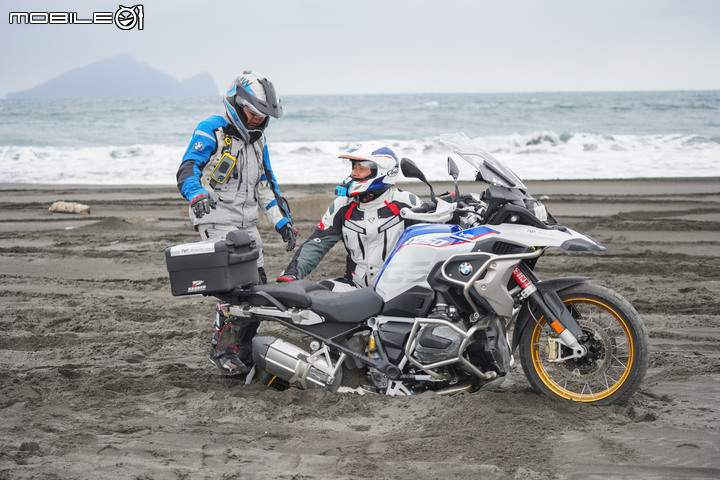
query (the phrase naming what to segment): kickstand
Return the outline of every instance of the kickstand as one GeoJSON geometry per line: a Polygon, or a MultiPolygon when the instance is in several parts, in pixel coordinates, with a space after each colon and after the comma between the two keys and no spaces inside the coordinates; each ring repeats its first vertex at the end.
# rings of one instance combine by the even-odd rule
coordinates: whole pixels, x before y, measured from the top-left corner
{"type": "Polygon", "coordinates": [[[248,373],[245,380],[245,385],[249,385],[252,381],[255,375],[256,371],[256,367],[254,365],[248,373]]]}

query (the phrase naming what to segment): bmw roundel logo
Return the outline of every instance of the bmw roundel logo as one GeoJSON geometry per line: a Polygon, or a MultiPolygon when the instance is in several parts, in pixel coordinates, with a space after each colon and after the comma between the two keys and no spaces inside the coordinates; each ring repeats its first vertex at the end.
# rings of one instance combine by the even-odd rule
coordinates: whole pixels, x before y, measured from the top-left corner
{"type": "Polygon", "coordinates": [[[465,262],[460,265],[458,269],[460,274],[464,276],[468,276],[469,275],[473,272],[473,268],[471,264],[467,262],[465,262]]]}

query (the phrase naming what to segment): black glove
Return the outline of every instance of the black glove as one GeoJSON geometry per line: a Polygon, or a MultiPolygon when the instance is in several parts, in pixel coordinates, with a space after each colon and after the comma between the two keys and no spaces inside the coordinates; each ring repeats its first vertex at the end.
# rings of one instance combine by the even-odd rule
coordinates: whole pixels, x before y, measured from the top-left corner
{"type": "Polygon", "coordinates": [[[206,214],[210,213],[211,209],[216,209],[216,203],[207,193],[203,193],[197,195],[191,200],[190,205],[194,213],[197,218],[202,218],[206,214]]]}
{"type": "Polygon", "coordinates": [[[282,238],[283,242],[287,243],[286,250],[288,252],[294,249],[296,245],[296,238],[298,231],[290,223],[286,223],[279,231],[282,238]]]}

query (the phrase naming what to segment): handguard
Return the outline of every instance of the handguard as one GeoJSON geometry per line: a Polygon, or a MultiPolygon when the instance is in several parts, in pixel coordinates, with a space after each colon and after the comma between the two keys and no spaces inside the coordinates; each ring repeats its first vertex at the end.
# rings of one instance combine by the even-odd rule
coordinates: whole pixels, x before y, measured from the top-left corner
{"type": "Polygon", "coordinates": [[[452,219],[454,213],[457,208],[457,204],[447,202],[437,197],[435,210],[430,212],[425,213],[417,212],[412,209],[406,207],[400,210],[400,216],[405,219],[421,221],[427,223],[445,223],[452,219]]]}

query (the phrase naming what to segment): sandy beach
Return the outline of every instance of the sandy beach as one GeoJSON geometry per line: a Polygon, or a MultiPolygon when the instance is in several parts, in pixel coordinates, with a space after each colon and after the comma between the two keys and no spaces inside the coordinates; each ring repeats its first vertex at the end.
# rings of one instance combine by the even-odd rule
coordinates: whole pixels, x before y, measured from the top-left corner
{"type": "MultiPolygon", "coordinates": [[[[650,337],[650,368],[640,391],[624,405],[596,407],[551,399],[532,392],[518,363],[500,389],[447,397],[427,393],[405,398],[291,389],[281,391],[219,374],[206,358],[215,303],[213,297],[172,297],[163,252],[166,246],[199,240],[187,218],[187,205],[174,187],[1,184],[0,193],[0,479],[230,479],[434,479],[457,478],[516,479],[632,478],[637,479],[720,479],[720,178],[527,182],[530,192],[542,200],[558,221],[602,241],[608,251],[595,254],[550,251],[537,264],[541,278],[581,274],[626,296],[642,316],[650,337]],[[47,208],[58,199],[90,205],[90,215],[51,213],[47,208]]],[[[282,185],[303,240],[308,236],[332,198],[330,185],[282,185]]],[[[279,236],[262,222],[267,275],[274,279],[290,259],[279,236]]],[[[345,251],[337,245],[310,278],[316,280],[339,275],[343,268],[345,251]]],[[[403,186],[427,197],[426,186],[416,183],[403,186]]],[[[480,188],[474,184],[461,184],[464,193],[480,188]]],[[[277,326],[263,325],[261,332],[278,332],[277,326]]],[[[438,193],[452,187],[435,184],[438,193]]]]}

